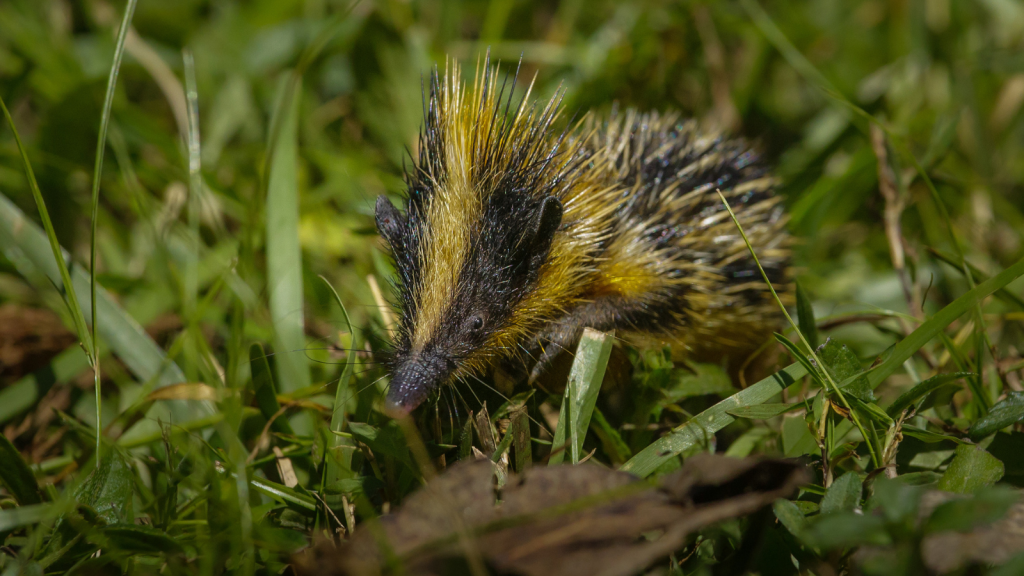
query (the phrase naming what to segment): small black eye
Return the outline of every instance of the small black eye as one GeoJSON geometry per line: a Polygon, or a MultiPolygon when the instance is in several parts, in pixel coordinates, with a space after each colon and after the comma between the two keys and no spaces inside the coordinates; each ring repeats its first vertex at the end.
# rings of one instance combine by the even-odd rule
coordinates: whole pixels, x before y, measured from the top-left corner
{"type": "Polygon", "coordinates": [[[483,328],[484,322],[483,318],[479,316],[474,316],[469,319],[469,327],[471,331],[477,331],[483,328]]]}

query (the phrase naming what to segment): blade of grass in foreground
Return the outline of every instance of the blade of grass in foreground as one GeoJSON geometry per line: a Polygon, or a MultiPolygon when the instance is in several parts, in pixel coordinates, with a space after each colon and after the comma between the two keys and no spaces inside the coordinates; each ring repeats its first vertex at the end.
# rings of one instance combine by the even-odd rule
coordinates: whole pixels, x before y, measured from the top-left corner
{"type": "MultiPolygon", "coordinates": [[[[346,419],[346,405],[350,398],[349,383],[354,371],[355,353],[359,344],[352,326],[350,317],[338,293],[324,276],[320,276],[321,280],[327,285],[342,312],[350,339],[345,365],[337,386],[330,424],[330,431],[337,433],[343,432],[346,419]]],[[[333,452],[333,457],[328,457],[326,467],[326,485],[331,486],[341,479],[343,471],[351,471],[352,450],[342,447],[353,445],[350,439],[333,433],[328,441],[330,445],[328,450],[333,452]]]]}
{"type": "MultiPolygon", "coordinates": [[[[798,364],[794,364],[722,401],[701,413],[668,435],[654,442],[623,465],[622,470],[641,476],[646,476],[674,457],[688,452],[734,420],[727,412],[741,406],[749,406],[764,403],[798,378],[806,374],[806,370],[798,364]]],[[[942,309],[895,346],[882,363],[867,373],[871,388],[875,388],[918,350],[947,326],[985,298],[1024,274],[1024,258],[990,279],[978,285],[942,309]]]]}
{"type": "Polygon", "coordinates": [[[299,216],[298,177],[298,102],[301,89],[301,82],[289,83],[285,86],[280,109],[279,127],[272,143],[266,204],[266,224],[267,270],[270,309],[276,337],[276,363],[279,391],[285,393],[310,386],[310,379],[306,358],[302,351],[305,347],[303,309],[302,256],[298,233],[299,216]]]}
{"type": "MultiPolygon", "coordinates": [[[[808,366],[810,373],[816,377],[824,387],[827,381],[827,388],[838,397],[842,405],[850,412],[849,417],[862,434],[875,466],[880,466],[879,447],[873,446],[874,442],[861,422],[856,412],[846,398],[840,386],[835,382],[826,366],[818,357],[814,347],[810,343],[804,333],[792,318],[780,299],[759,260],[757,255],[742,226],[721,190],[718,190],[718,194],[739,232],[751,256],[758,268],[764,281],[783,314],[808,350],[809,357],[814,361],[814,366],[808,366]],[[815,365],[820,369],[815,371],[815,365]]],[[[800,354],[797,349],[791,348],[792,352],[799,358],[800,354]]],[[[788,341],[784,337],[781,342],[788,345],[788,341]]]]}
{"type": "Polygon", "coordinates": [[[985,298],[1024,274],[1024,258],[970,290],[936,313],[905,338],[895,345],[888,357],[879,365],[867,372],[870,388],[875,388],[886,378],[894,372],[918,350],[955,320],[980,303],[985,298]]]}
{"type": "MultiPolygon", "coordinates": [[[[134,12],[137,0],[128,0],[117,36],[112,64],[109,73],[97,142],[92,185],[90,243],[90,310],[97,310],[96,281],[96,241],[100,183],[105,149],[114,93],[127,35],[134,12]]],[[[97,459],[100,453],[102,424],[101,419],[102,404],[100,363],[96,351],[98,314],[93,314],[91,326],[91,340],[93,344],[93,366],[97,429],[96,444],[97,459]]]]}
{"type": "Polygon", "coordinates": [[[613,339],[611,335],[587,328],[584,332],[577,349],[566,388],[552,446],[557,452],[552,455],[548,465],[562,464],[567,450],[570,454],[571,462],[575,464],[579,463],[583,444],[590,422],[606,369],[611,350],[613,339]]]}
{"type": "Polygon", "coordinates": [[[679,455],[691,453],[708,444],[714,434],[736,420],[728,413],[739,408],[762,404],[775,396],[798,379],[807,374],[806,369],[797,362],[727,398],[695,416],[682,426],[646,447],[623,465],[621,470],[643,477],[650,475],[665,463],[679,455]]]}
{"type": "MultiPolygon", "coordinates": [[[[48,274],[54,284],[63,288],[65,301],[70,311],[77,335],[92,364],[94,358],[93,349],[93,344],[90,338],[83,312],[71,279],[67,264],[67,257],[62,251],[40,189],[37,182],[26,151],[24,148],[11,116],[2,98],[0,98],[0,106],[8,124],[12,131],[22,160],[26,176],[42,222],[45,232],[39,240],[48,240],[53,266],[56,270],[56,278],[48,274]]],[[[17,213],[23,217],[19,209],[17,213]]]]}

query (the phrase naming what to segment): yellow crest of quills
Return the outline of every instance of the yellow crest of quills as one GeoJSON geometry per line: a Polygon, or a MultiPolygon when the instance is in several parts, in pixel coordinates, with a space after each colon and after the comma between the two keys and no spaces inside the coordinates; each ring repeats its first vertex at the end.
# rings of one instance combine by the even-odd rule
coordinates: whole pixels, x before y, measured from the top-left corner
{"type": "Polygon", "coordinates": [[[776,181],[750,146],[672,113],[617,111],[603,117],[589,115],[560,129],[561,91],[546,103],[531,100],[529,86],[521,99],[513,97],[519,74],[506,77],[485,61],[467,86],[454,62],[430,76],[416,162],[406,174],[407,192],[402,212],[383,195],[376,201],[376,224],[391,250],[397,270],[396,290],[400,319],[390,360],[391,382],[387,400],[389,413],[408,413],[440,386],[512,358],[522,358],[538,376],[561,349],[571,349],[585,327],[616,331],[617,336],[639,343],[664,342],[692,351],[751,349],[778,325],[778,310],[717,190],[728,199],[772,282],[788,285],[789,241],[781,199],[773,193],[776,181]]]}

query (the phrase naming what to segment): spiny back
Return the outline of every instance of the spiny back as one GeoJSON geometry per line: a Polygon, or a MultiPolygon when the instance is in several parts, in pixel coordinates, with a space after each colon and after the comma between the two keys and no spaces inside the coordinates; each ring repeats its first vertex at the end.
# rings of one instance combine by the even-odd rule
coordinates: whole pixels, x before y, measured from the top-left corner
{"type": "Polygon", "coordinates": [[[425,103],[425,125],[420,134],[418,161],[407,175],[408,195],[404,217],[393,212],[379,228],[393,249],[399,274],[398,290],[402,319],[396,345],[399,355],[417,354],[433,345],[457,348],[456,376],[480,368],[496,355],[506,355],[538,325],[557,316],[572,299],[590,270],[591,245],[607,228],[614,211],[600,182],[587,166],[592,156],[578,139],[566,139],[566,132],[554,134],[552,126],[559,116],[561,92],[541,107],[528,103],[532,84],[518,103],[512,98],[517,78],[499,82],[499,69],[483,66],[468,89],[461,83],[459,66],[450,63],[443,73],[432,73],[425,103]],[[445,336],[458,330],[468,311],[485,322],[474,346],[458,346],[445,336]]]}
{"type": "Polygon", "coordinates": [[[677,341],[686,349],[695,342],[741,346],[771,321],[763,287],[750,275],[753,264],[715,193],[719,188],[737,208],[739,217],[772,268],[784,269],[789,259],[772,180],[743,143],[705,132],[673,115],[614,114],[602,124],[591,120],[555,133],[561,92],[544,105],[529,104],[530,87],[520,101],[512,97],[517,77],[498,83],[499,72],[484,63],[469,86],[463,86],[457,64],[432,74],[424,103],[425,125],[420,135],[418,158],[407,177],[408,195],[403,215],[382,196],[377,203],[377,224],[395,255],[401,321],[393,355],[390,403],[397,411],[410,411],[441,383],[469,377],[501,359],[541,351],[534,371],[542,370],[556,351],[572,346],[584,326],[677,341]]]}

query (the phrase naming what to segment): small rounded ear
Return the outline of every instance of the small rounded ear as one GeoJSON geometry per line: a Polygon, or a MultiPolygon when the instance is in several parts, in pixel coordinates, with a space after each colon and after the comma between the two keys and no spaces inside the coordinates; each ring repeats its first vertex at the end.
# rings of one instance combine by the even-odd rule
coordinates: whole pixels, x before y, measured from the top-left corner
{"type": "Polygon", "coordinates": [[[555,234],[560,226],[563,214],[563,205],[556,197],[546,197],[541,203],[532,227],[533,238],[530,250],[530,264],[531,272],[535,274],[546,258],[555,234]]]}
{"type": "Polygon", "coordinates": [[[385,195],[379,195],[376,201],[375,210],[375,215],[376,225],[379,232],[390,244],[394,244],[393,240],[397,238],[401,232],[404,225],[404,218],[398,210],[385,195]]]}

